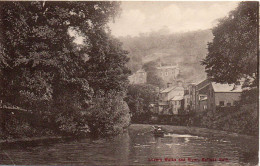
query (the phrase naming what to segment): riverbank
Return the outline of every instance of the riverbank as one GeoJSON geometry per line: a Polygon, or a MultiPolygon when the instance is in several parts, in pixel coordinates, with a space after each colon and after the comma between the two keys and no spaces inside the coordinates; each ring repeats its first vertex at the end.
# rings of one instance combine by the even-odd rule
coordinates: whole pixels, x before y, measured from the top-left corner
{"type": "Polygon", "coordinates": [[[0,138],[0,149],[11,149],[16,147],[21,148],[19,147],[35,146],[45,144],[49,144],[65,142],[70,141],[76,140],[84,138],[89,138],[87,137],[82,137],[64,136],[43,136],[41,137],[22,138],[15,139],[1,140],[0,138]]]}
{"type": "MultiPolygon", "coordinates": [[[[166,133],[183,134],[187,134],[197,136],[212,138],[215,138],[222,137],[220,138],[227,137],[234,139],[238,139],[253,140],[257,142],[258,142],[258,137],[256,136],[254,136],[239,134],[226,131],[217,130],[204,128],[194,127],[178,126],[164,125],[160,125],[164,131],[168,132],[166,133]]],[[[131,124],[131,125],[129,128],[130,132],[132,130],[139,130],[144,132],[148,132],[152,130],[152,126],[154,125],[146,124],[131,124]]]]}
{"type": "MultiPolygon", "coordinates": [[[[246,141],[252,141],[256,143],[257,145],[258,141],[258,137],[257,136],[253,136],[234,133],[226,131],[215,130],[211,129],[195,127],[178,126],[166,125],[160,125],[165,132],[167,133],[180,134],[184,134],[203,137],[212,138],[231,138],[234,140],[238,140],[242,139],[246,141]]],[[[35,144],[45,142],[59,142],[71,140],[75,139],[79,139],[78,138],[66,136],[67,137],[59,136],[48,136],[44,137],[39,137],[23,138],[15,139],[1,140],[0,138],[0,147],[11,147],[15,144],[21,143],[25,145],[30,144],[35,144]]],[[[129,132],[134,131],[139,131],[145,133],[150,132],[152,129],[153,124],[132,124],[128,127],[129,132]]]]}

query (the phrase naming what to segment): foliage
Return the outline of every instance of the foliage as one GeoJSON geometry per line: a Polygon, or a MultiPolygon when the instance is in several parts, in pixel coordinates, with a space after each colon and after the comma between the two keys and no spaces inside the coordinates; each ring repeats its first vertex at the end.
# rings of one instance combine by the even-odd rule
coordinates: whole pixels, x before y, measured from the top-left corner
{"type": "Polygon", "coordinates": [[[112,135],[117,134],[122,132],[124,128],[128,127],[128,126],[130,122],[130,117],[128,105],[126,103],[123,99],[123,94],[118,93],[114,91],[111,91],[105,94],[103,92],[99,92],[99,93],[93,100],[93,104],[89,109],[86,115],[87,119],[88,125],[93,136],[108,135],[112,135]]]}
{"type": "Polygon", "coordinates": [[[164,82],[163,82],[162,78],[157,75],[157,71],[156,66],[158,66],[157,62],[151,61],[152,62],[148,62],[143,65],[143,69],[147,72],[147,83],[161,88],[164,86],[164,82]]]}
{"type": "Polygon", "coordinates": [[[88,80],[90,84],[90,86],[94,88],[95,91],[100,90],[107,91],[114,90],[119,91],[117,92],[124,91],[127,87],[128,81],[128,76],[130,73],[130,71],[125,65],[128,60],[127,55],[126,57],[127,52],[123,50],[122,51],[121,45],[123,45],[116,40],[108,37],[104,35],[106,34],[101,34],[102,40],[102,45],[99,44],[101,43],[97,43],[98,45],[94,47],[93,48],[92,52],[90,54],[90,58],[87,62],[87,69],[88,80]]]}
{"type": "Polygon", "coordinates": [[[88,111],[94,94],[99,90],[108,91],[113,90],[119,92],[126,90],[127,82],[127,77],[130,71],[124,66],[128,59],[124,50],[122,50],[120,42],[111,37],[107,23],[119,13],[119,2],[51,2],[39,1],[37,2],[0,2],[0,25],[1,29],[0,42],[0,72],[1,76],[0,87],[0,98],[5,103],[31,110],[40,115],[45,119],[49,121],[54,121],[62,131],[67,131],[75,134],[80,128],[85,126],[83,116],[88,111]],[[76,36],[81,36],[83,40],[81,43],[76,43],[76,36]]]}
{"type": "Polygon", "coordinates": [[[18,138],[44,136],[54,136],[56,133],[51,130],[50,128],[46,128],[45,125],[45,124],[38,122],[41,120],[40,118],[35,116],[30,116],[31,115],[32,114],[23,114],[18,111],[16,112],[11,112],[7,113],[7,111],[3,116],[4,110],[1,111],[3,111],[1,115],[3,117],[1,118],[6,118],[4,126],[1,126],[4,124],[1,124],[0,129],[0,137],[1,139],[18,138]],[[25,120],[26,118],[24,117],[29,116],[30,119],[31,120],[25,120]]]}
{"type": "Polygon", "coordinates": [[[253,88],[251,89],[247,89],[243,90],[242,94],[241,95],[241,99],[240,101],[242,105],[257,103],[259,102],[259,89],[257,88],[253,88]]]}
{"type": "Polygon", "coordinates": [[[156,62],[160,61],[165,64],[171,64],[175,65],[178,63],[181,69],[182,74],[182,78],[188,81],[192,81],[196,82],[206,78],[206,73],[204,72],[204,68],[200,65],[200,61],[204,58],[207,53],[207,42],[212,41],[212,34],[210,30],[202,30],[183,33],[167,33],[167,30],[160,30],[154,32],[143,34],[138,35],[140,36],[130,37],[132,36],[120,37],[119,39],[123,44],[123,48],[129,52],[129,56],[130,60],[127,65],[132,70],[130,71],[134,72],[140,69],[145,64],[152,61],[156,62]]]}
{"type": "Polygon", "coordinates": [[[224,18],[220,20],[218,25],[212,30],[214,37],[213,42],[208,43],[208,56],[201,62],[205,67],[208,77],[217,82],[222,83],[235,83],[243,78],[249,78],[253,79],[252,86],[256,86],[258,84],[257,80],[257,63],[258,35],[257,31],[259,26],[258,21],[258,2],[241,2],[238,7],[234,11],[230,12],[229,16],[224,18]]]}
{"type": "Polygon", "coordinates": [[[208,111],[201,114],[196,114],[196,115],[192,117],[193,123],[194,122],[193,125],[215,129],[228,131],[237,133],[253,135],[258,135],[259,120],[258,119],[258,107],[256,101],[255,103],[245,104],[241,106],[235,107],[228,107],[222,110],[217,110],[216,112],[208,111]],[[198,120],[197,122],[194,121],[198,120]]]}
{"type": "Polygon", "coordinates": [[[129,85],[127,94],[126,101],[129,107],[130,111],[132,115],[132,119],[133,121],[139,117],[141,116],[145,116],[147,117],[152,114],[149,111],[149,107],[151,103],[156,101],[158,98],[158,88],[152,85],[146,84],[142,84],[138,85],[129,85]]]}

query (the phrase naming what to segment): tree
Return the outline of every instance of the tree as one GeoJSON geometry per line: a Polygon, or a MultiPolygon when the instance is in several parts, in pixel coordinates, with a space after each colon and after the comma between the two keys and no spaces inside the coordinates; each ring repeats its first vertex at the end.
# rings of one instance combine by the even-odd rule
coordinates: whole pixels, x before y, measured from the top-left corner
{"type": "Polygon", "coordinates": [[[143,65],[144,70],[147,72],[147,83],[161,88],[164,86],[164,82],[161,77],[160,78],[157,74],[157,71],[156,66],[158,65],[157,62],[153,61],[149,62],[148,62],[143,65]]]}
{"type": "MultiPolygon", "coordinates": [[[[65,126],[67,121],[72,121],[79,125],[81,115],[85,113],[89,110],[93,95],[99,90],[107,91],[112,90],[120,92],[125,91],[127,84],[127,78],[129,70],[124,66],[128,59],[125,52],[118,41],[111,37],[107,23],[119,13],[119,2],[50,2],[40,1],[38,2],[0,2],[0,25],[1,29],[0,42],[0,74],[2,74],[0,88],[1,94],[0,98],[6,103],[32,110],[37,113],[56,122],[60,128],[69,129],[65,126]],[[75,36],[79,35],[83,38],[82,44],[75,44],[75,36]]],[[[72,126],[71,131],[77,131],[72,126]]]]}
{"type": "Polygon", "coordinates": [[[127,94],[126,99],[125,99],[129,107],[130,111],[132,115],[132,120],[135,121],[142,120],[142,121],[146,118],[147,120],[151,114],[150,110],[149,109],[150,104],[155,102],[158,98],[158,88],[155,86],[148,84],[141,84],[139,85],[129,85],[127,94]]]}
{"type": "Polygon", "coordinates": [[[251,80],[250,86],[256,87],[258,83],[257,63],[258,35],[257,31],[258,29],[258,2],[241,2],[237,8],[234,11],[230,12],[229,16],[224,18],[220,20],[218,25],[212,29],[214,37],[213,41],[208,44],[208,56],[201,62],[205,67],[208,77],[214,81],[221,83],[235,83],[243,78],[244,78],[248,81],[251,80]]]}
{"type": "Polygon", "coordinates": [[[113,91],[106,92],[106,94],[102,94],[102,91],[100,91],[93,100],[92,106],[91,107],[87,113],[88,123],[90,130],[91,131],[93,136],[97,136],[112,135],[120,133],[122,133],[123,129],[129,126],[130,121],[130,117],[129,110],[127,103],[123,100],[124,94],[125,93],[120,93],[113,91]]]}

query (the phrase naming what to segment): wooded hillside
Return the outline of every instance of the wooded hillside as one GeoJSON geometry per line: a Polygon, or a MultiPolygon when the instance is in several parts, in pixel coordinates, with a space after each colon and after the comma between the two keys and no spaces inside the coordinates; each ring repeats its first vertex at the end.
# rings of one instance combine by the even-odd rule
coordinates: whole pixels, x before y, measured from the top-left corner
{"type": "Polygon", "coordinates": [[[213,37],[210,30],[202,30],[190,32],[182,33],[178,33],[170,34],[167,29],[163,29],[157,32],[153,32],[146,34],[141,34],[137,37],[133,37],[129,36],[125,37],[120,37],[121,42],[123,42],[123,46],[125,50],[129,51],[130,60],[128,64],[129,68],[134,72],[142,67],[142,65],[148,62],[155,61],[161,61],[162,64],[172,64],[174,65],[179,64],[181,71],[181,77],[187,81],[191,81],[196,82],[207,77],[204,71],[204,67],[200,65],[202,59],[206,58],[207,50],[207,43],[211,41],[213,37]]]}

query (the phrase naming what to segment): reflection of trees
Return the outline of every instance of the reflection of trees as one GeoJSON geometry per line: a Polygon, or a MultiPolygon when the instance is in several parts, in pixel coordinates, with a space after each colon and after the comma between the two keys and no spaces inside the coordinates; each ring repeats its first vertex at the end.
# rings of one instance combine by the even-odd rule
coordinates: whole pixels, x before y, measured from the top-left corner
{"type": "Polygon", "coordinates": [[[121,135],[117,136],[115,141],[113,141],[114,143],[113,147],[115,147],[116,148],[112,151],[110,152],[114,153],[114,156],[116,160],[115,165],[116,163],[120,163],[120,165],[128,165],[131,161],[131,157],[129,156],[130,150],[130,143],[131,141],[128,132],[126,132],[121,135]]]}

